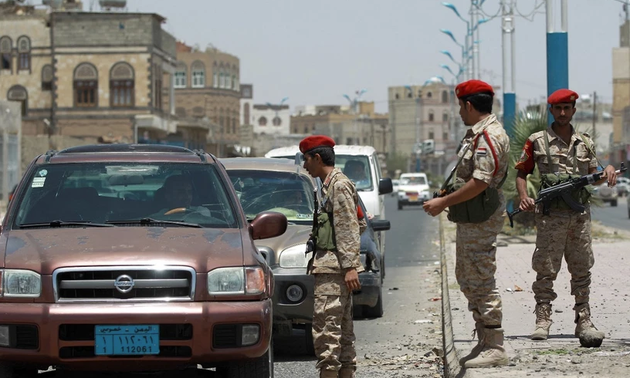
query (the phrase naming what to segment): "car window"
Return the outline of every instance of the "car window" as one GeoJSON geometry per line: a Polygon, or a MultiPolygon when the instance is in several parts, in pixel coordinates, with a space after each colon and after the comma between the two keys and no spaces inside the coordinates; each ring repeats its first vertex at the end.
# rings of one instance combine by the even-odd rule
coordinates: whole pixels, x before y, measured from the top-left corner
{"type": "Polygon", "coordinates": [[[351,180],[354,182],[355,186],[358,191],[369,191],[373,189],[372,175],[370,169],[370,163],[367,156],[337,155],[335,157],[335,166],[341,169],[344,174],[351,180]]]}
{"type": "Polygon", "coordinates": [[[425,177],[421,176],[406,176],[404,179],[405,183],[408,185],[427,185],[427,183],[425,177]]]}
{"type": "Polygon", "coordinates": [[[237,227],[236,218],[225,189],[214,166],[197,164],[147,163],[113,163],[52,164],[43,165],[34,170],[28,181],[27,189],[18,206],[15,227],[19,227],[24,224],[45,223],[56,221],[76,221],[102,223],[149,218],[167,221],[179,221],[199,224],[205,227],[237,227]]]}
{"type": "Polygon", "coordinates": [[[275,211],[284,214],[289,222],[311,224],[312,220],[314,203],[313,198],[314,188],[312,182],[308,177],[292,172],[229,169],[228,174],[236,191],[248,220],[253,219],[258,213],[266,211],[275,211]]]}

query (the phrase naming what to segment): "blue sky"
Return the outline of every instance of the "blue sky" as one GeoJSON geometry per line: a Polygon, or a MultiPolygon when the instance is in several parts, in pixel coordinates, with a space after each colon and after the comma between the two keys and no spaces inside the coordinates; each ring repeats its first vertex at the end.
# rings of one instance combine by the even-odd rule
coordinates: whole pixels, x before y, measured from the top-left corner
{"type": "MultiPolygon", "coordinates": [[[[448,50],[458,59],[462,50],[438,30],[449,28],[460,42],[464,39],[466,24],[438,0],[197,0],[127,0],[129,11],[154,12],[168,18],[164,28],[178,39],[203,48],[209,44],[239,57],[241,62],[241,83],[253,83],[256,103],[277,102],[288,96],[291,107],[309,104],[346,104],[343,94],[352,95],[357,89],[368,89],[363,99],[376,102],[378,111],[387,112],[387,86],[421,84],[430,77],[441,74],[450,83],[452,76],[439,65],[451,63],[439,50],[448,50]]],[[[612,102],[612,48],[619,45],[619,32],[622,4],[615,0],[569,0],[569,87],[581,94],[596,92],[602,101],[612,102]]],[[[546,95],[546,72],[545,43],[546,23],[543,5],[531,21],[520,17],[516,19],[516,93],[520,106],[546,95]]],[[[502,85],[501,34],[501,20],[500,16],[480,26],[482,79],[496,85],[502,85]]],[[[541,0],[517,0],[518,10],[527,16],[541,0]]],[[[499,8],[499,0],[486,0],[483,7],[488,14],[495,14],[499,8]]],[[[470,0],[450,0],[466,18],[470,0]]],[[[87,10],[91,0],[85,0],[87,10]]]]}

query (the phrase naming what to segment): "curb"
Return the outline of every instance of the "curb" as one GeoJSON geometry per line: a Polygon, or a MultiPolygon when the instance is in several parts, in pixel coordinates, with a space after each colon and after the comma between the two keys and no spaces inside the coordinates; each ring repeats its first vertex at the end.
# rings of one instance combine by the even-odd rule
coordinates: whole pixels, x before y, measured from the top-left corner
{"type": "Polygon", "coordinates": [[[454,344],[454,337],[451,312],[449,291],[447,266],[446,259],[446,250],[444,234],[443,217],[439,216],[439,223],[440,253],[442,301],[442,327],[444,358],[444,378],[462,378],[466,377],[465,370],[462,370],[459,364],[459,356],[454,344]]]}

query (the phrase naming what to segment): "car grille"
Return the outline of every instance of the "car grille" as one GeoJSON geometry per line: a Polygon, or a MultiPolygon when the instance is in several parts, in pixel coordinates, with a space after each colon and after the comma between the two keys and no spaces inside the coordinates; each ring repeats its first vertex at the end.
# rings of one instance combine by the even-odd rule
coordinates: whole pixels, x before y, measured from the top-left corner
{"type": "Polygon", "coordinates": [[[139,301],[151,301],[158,300],[171,301],[175,300],[190,301],[194,299],[196,278],[195,271],[190,267],[162,266],[158,267],[148,266],[135,266],[131,267],[76,268],[59,268],[53,274],[53,282],[56,302],[75,302],[88,301],[92,302],[139,301]]]}

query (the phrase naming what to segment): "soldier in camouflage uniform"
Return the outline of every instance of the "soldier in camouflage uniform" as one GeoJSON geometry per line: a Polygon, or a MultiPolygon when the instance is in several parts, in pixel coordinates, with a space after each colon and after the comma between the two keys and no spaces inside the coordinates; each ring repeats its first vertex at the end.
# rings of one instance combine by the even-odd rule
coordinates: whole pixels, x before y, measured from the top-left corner
{"type": "Polygon", "coordinates": [[[503,127],[492,112],[494,91],[486,82],[471,80],[460,84],[456,88],[456,94],[459,99],[460,115],[466,126],[473,126],[467,132],[463,140],[458,153],[460,160],[456,168],[456,182],[465,182],[464,186],[448,195],[430,200],[424,204],[425,211],[434,217],[446,208],[470,200],[479,195],[488,188],[496,188],[498,192],[498,207],[487,220],[480,223],[457,223],[456,240],[456,277],[461,290],[468,300],[468,308],[472,312],[479,341],[468,356],[462,358],[459,363],[466,368],[472,368],[505,365],[509,362],[503,345],[502,312],[502,304],[494,276],[496,269],[496,239],[504,223],[505,202],[500,187],[507,173],[509,150],[509,139],[503,127]]]}
{"type": "MultiPolygon", "coordinates": [[[[596,172],[598,168],[595,146],[589,135],[585,133],[577,133],[570,122],[575,111],[575,102],[578,97],[577,93],[566,89],[560,89],[549,96],[548,101],[554,122],[547,130],[535,133],[528,138],[516,167],[518,171],[516,183],[520,200],[519,209],[526,211],[534,211],[537,230],[536,246],[532,260],[532,267],[537,273],[536,280],[532,286],[536,302],[536,326],[531,338],[535,340],[546,340],[552,323],[551,318],[552,308],[551,303],[557,296],[553,289],[553,283],[560,269],[563,255],[571,275],[571,294],[575,296],[575,334],[583,346],[592,347],[601,345],[605,333],[598,331],[591,321],[589,300],[591,277],[590,270],[595,262],[591,246],[590,211],[588,203],[584,203],[586,210],[581,213],[569,208],[549,208],[549,215],[542,214],[542,204],[536,209],[533,200],[527,193],[527,175],[532,173],[537,165],[542,178],[561,174],[584,175],[596,172]]],[[[609,165],[604,169],[605,177],[595,185],[608,181],[610,187],[616,184],[615,168],[609,165]]]]}
{"type": "MultiPolygon", "coordinates": [[[[314,293],[315,297],[312,328],[313,332],[314,347],[318,360],[316,367],[320,370],[320,377],[331,378],[351,378],[355,376],[356,364],[355,337],[353,329],[352,291],[360,289],[358,274],[364,270],[360,260],[360,236],[367,226],[358,203],[358,196],[354,185],[339,169],[334,167],[334,141],[329,137],[318,135],[305,138],[300,144],[300,150],[304,155],[304,168],[314,177],[319,177],[322,181],[322,202],[318,221],[323,213],[331,219],[332,243],[327,246],[319,233],[310,271],[315,277],[314,293]]],[[[319,221],[319,228],[323,227],[323,223],[319,221]]]]}

